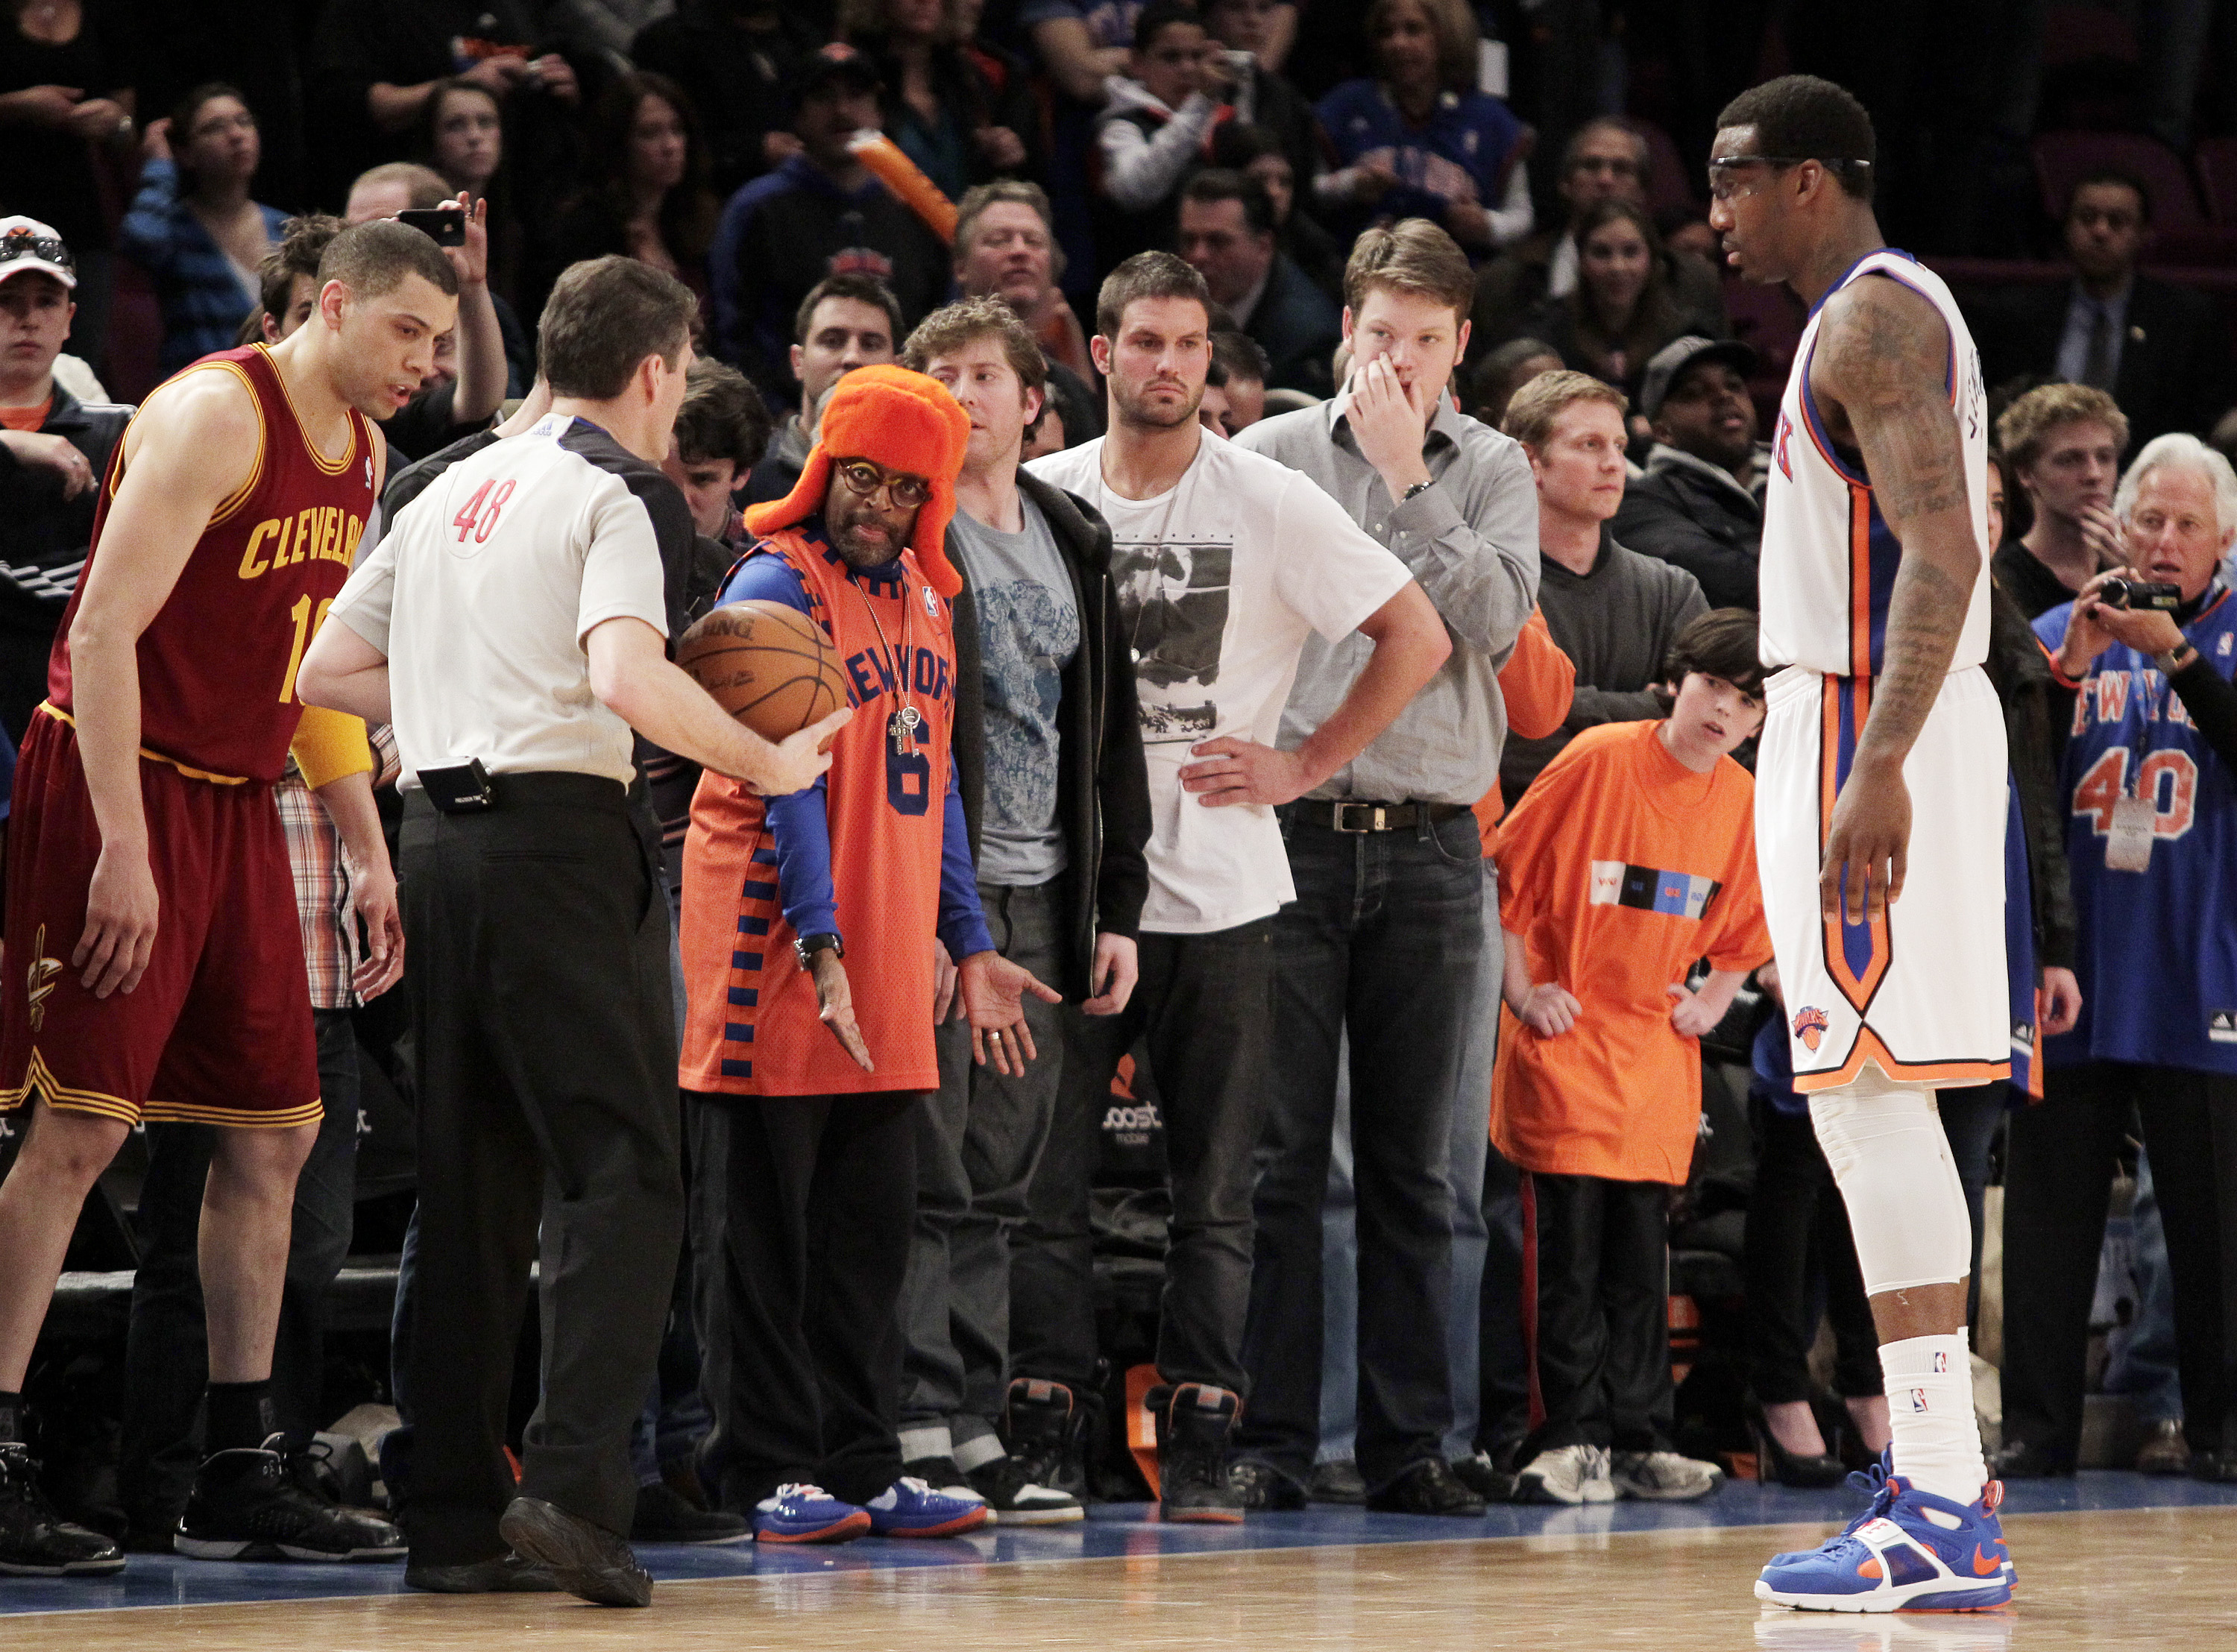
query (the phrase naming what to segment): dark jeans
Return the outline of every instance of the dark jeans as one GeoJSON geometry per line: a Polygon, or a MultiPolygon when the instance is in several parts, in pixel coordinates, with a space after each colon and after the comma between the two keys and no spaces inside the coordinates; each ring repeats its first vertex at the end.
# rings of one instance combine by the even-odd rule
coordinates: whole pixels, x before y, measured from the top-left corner
{"type": "Polygon", "coordinates": [[[1504,1464],[1529,1430],[1531,1365],[1523,1319],[1526,1247],[1522,1224],[1521,1173],[1493,1146],[1486,1153],[1481,1210],[1488,1243],[1479,1295],[1479,1408],[1474,1446],[1504,1464]]]}
{"type": "Polygon", "coordinates": [[[1272,1014],[1271,920],[1262,920],[1204,935],[1141,934],[1141,978],[1125,1012],[1093,1018],[1066,1010],[1065,1070],[1056,1121],[1030,1188],[1027,1220],[1012,1258],[1012,1360],[1016,1374],[1092,1387],[1097,1359],[1090,1196],[1112,1075],[1137,1037],[1145,1036],[1164,1112],[1171,1207],[1157,1361],[1165,1381],[1204,1383],[1241,1391],[1248,1385],[1241,1354],[1251,1267],[1251,1155],[1269,1063],[1272,1014]]]}
{"type": "Polygon", "coordinates": [[[499,776],[499,806],[483,815],[439,815],[419,796],[408,802],[403,830],[403,912],[411,954],[420,1187],[410,1378],[416,1436],[403,1519],[415,1559],[433,1565],[470,1562],[505,1552],[496,1522],[516,1490],[503,1447],[520,1309],[531,1262],[540,1258],[543,1397],[525,1431],[519,1490],[618,1534],[630,1528],[637,1487],[629,1438],[653,1372],[683,1220],[667,920],[658,885],[657,829],[617,785],[581,775],[499,776]]]}
{"type": "Polygon", "coordinates": [[[1752,1393],[1765,1405],[1807,1400],[1812,1392],[1807,1366],[1821,1297],[1837,1339],[1834,1389],[1845,1399],[1877,1395],[1884,1390],[1876,1332],[1852,1241],[1848,1214],[1808,1116],[1792,1116],[1752,1096],[1751,1126],[1757,1149],[1756,1171],[1745,1231],[1745,1327],[1752,1393]]]}
{"type": "Polygon", "coordinates": [[[1582,1444],[1633,1451],[1669,1449],[1674,1417],[1668,1329],[1667,1205],[1671,1189],[1660,1183],[1530,1173],[1523,1177],[1526,1221],[1534,1214],[1534,1366],[1543,1419],[1516,1455],[1521,1464],[1542,1451],[1582,1444]]]}
{"type": "Polygon", "coordinates": [[[1283,810],[1283,832],[1297,898],[1274,918],[1275,1028],[1266,1111],[1256,1149],[1255,1238],[1244,1354],[1251,1402],[1237,1431],[1237,1447],[1302,1483],[1309,1479],[1318,1445],[1323,1332],[1322,1214],[1329,1168],[1341,1034],[1349,1031],[1350,1130],[1357,1231],[1358,1468],[1372,1490],[1424,1458],[1440,1457],[1452,1409],[1448,1344],[1453,1201],[1448,1174],[1455,1090],[1484,947],[1480,831],[1471,813],[1405,832],[1339,833],[1302,806],[1283,810]]]}
{"type": "MultiPolygon", "coordinates": [[[[207,1379],[207,1339],[198,1261],[198,1234],[206,1179],[218,1127],[169,1123],[148,1125],[148,1165],[133,1226],[139,1256],[128,1322],[122,1438],[118,1472],[120,1500],[136,1528],[162,1530],[176,1523],[202,1454],[199,1413],[207,1379]]],[[[358,1056],[348,1010],[313,1011],[324,1116],[316,1141],[298,1177],[272,1372],[275,1414],[292,1443],[303,1445],[328,1419],[321,1414],[327,1292],[348,1253],[353,1219],[358,1114],[358,1056]]]]}
{"type": "MultiPolygon", "coordinates": [[[[947,1426],[953,1445],[993,1435],[1005,1401],[1009,1367],[1010,1265],[1013,1237],[1026,1218],[1027,1189],[1053,1119],[1065,1059],[1059,1008],[1027,997],[1026,1013],[1039,1055],[1019,1077],[973,1063],[967,1023],[954,1018],[937,1030],[941,1088],[916,1109],[917,1197],[903,1309],[907,1348],[899,1412],[902,1429],[947,1426]]],[[[980,886],[982,904],[998,951],[1045,981],[1056,980],[1063,964],[1054,885],[1022,887],[980,886]]]]}
{"type": "Polygon", "coordinates": [[[844,1501],[862,1504],[891,1487],[902,1466],[894,1424],[904,1345],[899,1307],[913,1225],[917,1092],[890,1092],[829,1096],[739,1096],[688,1093],[696,1165],[693,1226],[703,1300],[702,1386],[714,1424],[703,1451],[724,1507],[746,1513],[785,1482],[814,1482],[844,1501]]]}
{"type": "Polygon", "coordinates": [[[2005,1183],[2003,1438],[2033,1444],[2071,1463],[2080,1438],[2089,1315],[2119,1147],[2134,1109],[2140,1113],[2167,1239],[2186,1434],[2194,1451],[2220,1449],[2227,1438],[2232,1392],[2226,1364],[2232,1287],[2237,1285],[2231,1229],[2237,1227],[2237,1079],[2170,1068],[2095,1063],[2047,1070],[2045,1100],[2012,1116],[2005,1183]]]}

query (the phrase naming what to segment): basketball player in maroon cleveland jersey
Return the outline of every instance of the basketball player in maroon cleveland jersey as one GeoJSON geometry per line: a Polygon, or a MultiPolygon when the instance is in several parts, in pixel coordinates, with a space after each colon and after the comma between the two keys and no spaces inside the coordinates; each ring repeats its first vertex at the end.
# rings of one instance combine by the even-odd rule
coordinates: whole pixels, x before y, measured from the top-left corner
{"type": "MultiPolygon", "coordinates": [[[[386,469],[384,443],[371,420],[403,406],[432,367],[436,336],[455,325],[457,278],[443,251],[418,229],[385,221],[345,230],[323,256],[316,314],[287,340],[206,357],[155,391],[118,445],[96,521],[93,550],[53,650],[47,701],[31,718],[15,785],[0,999],[0,1110],[25,1109],[29,1134],[0,1194],[0,1571],[56,1575],[115,1570],[123,1557],[106,1538],[61,1520],[42,1497],[20,1430],[24,1377],[82,1201],[134,1123],[143,1119],[220,1125],[201,1219],[201,1265],[208,1329],[208,1451],[173,1545],[197,1557],[357,1558],[402,1552],[395,1528],[300,1491],[272,1427],[268,1379],[296,1178],[322,1116],[307,985],[288,859],[272,793],[302,714],[294,681],[303,652],[343,581],[386,469]]],[[[392,883],[359,905],[382,963],[400,942],[392,883]]]]}

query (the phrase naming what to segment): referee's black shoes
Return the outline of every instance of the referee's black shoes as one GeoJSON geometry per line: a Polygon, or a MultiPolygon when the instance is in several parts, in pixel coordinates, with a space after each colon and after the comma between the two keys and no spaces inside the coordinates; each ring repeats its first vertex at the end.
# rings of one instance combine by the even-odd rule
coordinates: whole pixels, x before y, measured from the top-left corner
{"type": "Polygon", "coordinates": [[[48,1500],[39,1483],[39,1465],[23,1443],[0,1441],[0,1574],[48,1576],[107,1575],[118,1571],[126,1564],[123,1551],[106,1537],[63,1518],[48,1500]]]}
{"type": "Polygon", "coordinates": [[[397,1527],[375,1514],[342,1506],[302,1486],[282,1435],[274,1434],[260,1447],[213,1452],[199,1468],[172,1543],[176,1552],[195,1558],[218,1560],[291,1559],[332,1562],[391,1559],[405,1555],[406,1546],[397,1527]]]}
{"type": "Polygon", "coordinates": [[[516,1495],[499,1518],[499,1535],[522,1559],[549,1568],[562,1589],[593,1603],[634,1608],[650,1605],[654,1581],[638,1563],[625,1538],[542,1499],[516,1495]]]}

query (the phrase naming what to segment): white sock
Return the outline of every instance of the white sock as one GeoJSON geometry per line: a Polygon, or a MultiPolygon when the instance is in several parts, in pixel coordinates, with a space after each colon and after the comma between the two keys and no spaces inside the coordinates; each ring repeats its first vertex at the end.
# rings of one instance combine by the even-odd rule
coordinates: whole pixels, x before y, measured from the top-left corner
{"type": "Polygon", "coordinates": [[[951,1431],[946,1424],[899,1430],[898,1440],[903,1461],[908,1463],[924,1459],[953,1458],[951,1431]]]}
{"type": "MultiPolygon", "coordinates": [[[[1884,1345],[1879,1349],[1886,1387],[1896,1472],[1927,1493],[1964,1505],[1980,1499],[1987,1476],[1975,1410],[1967,1333],[1963,1332],[1918,1337],[1884,1345]]],[[[1955,1524],[1930,1514],[1941,1524],[1955,1524]]]]}

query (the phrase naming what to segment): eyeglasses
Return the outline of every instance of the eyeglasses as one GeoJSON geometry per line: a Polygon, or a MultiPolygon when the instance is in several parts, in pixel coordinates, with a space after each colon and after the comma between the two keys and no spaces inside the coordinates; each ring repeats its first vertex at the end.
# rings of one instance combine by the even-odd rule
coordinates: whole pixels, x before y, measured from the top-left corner
{"type": "Polygon", "coordinates": [[[16,229],[0,238],[0,264],[27,258],[36,259],[54,264],[67,271],[74,271],[74,259],[59,238],[33,235],[29,230],[16,229]]]}
{"type": "Polygon", "coordinates": [[[1870,173],[1871,162],[1851,159],[1814,156],[1774,156],[1749,155],[1712,158],[1708,165],[1710,194],[1714,201],[1729,201],[1753,193],[1753,186],[1745,184],[1733,174],[1759,168],[1784,170],[1811,161],[1838,175],[1848,172],[1870,173]]]}
{"type": "Polygon", "coordinates": [[[892,509],[909,510],[920,508],[931,498],[932,484],[921,477],[904,473],[888,473],[866,460],[840,463],[835,468],[839,476],[851,491],[866,500],[874,500],[882,490],[892,509]]]}

